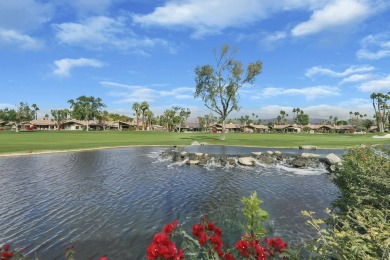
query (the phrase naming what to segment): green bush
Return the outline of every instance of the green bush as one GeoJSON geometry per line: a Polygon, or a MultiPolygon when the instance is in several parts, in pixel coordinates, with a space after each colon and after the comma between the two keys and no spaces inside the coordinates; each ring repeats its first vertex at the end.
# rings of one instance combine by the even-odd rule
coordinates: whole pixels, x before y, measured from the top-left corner
{"type": "Polygon", "coordinates": [[[296,246],[294,250],[289,250],[290,259],[300,259],[304,258],[313,259],[390,259],[390,164],[389,160],[382,156],[376,154],[374,150],[368,147],[351,148],[343,157],[343,165],[334,180],[340,190],[340,196],[333,204],[333,210],[327,210],[329,217],[326,221],[314,218],[314,212],[310,212],[304,211],[303,214],[309,218],[308,222],[318,233],[318,237],[310,242],[300,246],[296,246]]]}

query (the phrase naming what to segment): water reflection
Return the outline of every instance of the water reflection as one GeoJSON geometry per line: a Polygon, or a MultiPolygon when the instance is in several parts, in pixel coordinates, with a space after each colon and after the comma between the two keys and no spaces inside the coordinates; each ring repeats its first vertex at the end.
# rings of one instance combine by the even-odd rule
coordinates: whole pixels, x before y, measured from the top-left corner
{"type": "Polygon", "coordinates": [[[4,188],[0,197],[0,244],[8,242],[17,245],[29,245],[29,252],[37,251],[41,259],[63,259],[63,250],[71,243],[75,244],[78,259],[86,259],[107,253],[112,259],[140,259],[145,257],[145,251],[155,232],[160,231],[163,225],[177,219],[188,232],[191,225],[199,221],[201,215],[206,215],[224,230],[225,241],[231,245],[242,234],[239,222],[241,218],[241,198],[257,191],[259,198],[264,199],[263,208],[269,212],[272,219],[268,224],[274,235],[280,235],[289,240],[310,235],[309,228],[304,225],[305,220],[299,215],[302,209],[315,211],[321,213],[337,195],[337,189],[328,179],[325,174],[303,174],[298,170],[290,171],[274,166],[260,166],[256,168],[240,167],[227,168],[214,166],[204,167],[182,165],[160,160],[158,154],[166,148],[160,147],[140,147],[134,148],[90,151],[86,152],[41,155],[10,158],[0,158],[0,174],[4,188]]]}

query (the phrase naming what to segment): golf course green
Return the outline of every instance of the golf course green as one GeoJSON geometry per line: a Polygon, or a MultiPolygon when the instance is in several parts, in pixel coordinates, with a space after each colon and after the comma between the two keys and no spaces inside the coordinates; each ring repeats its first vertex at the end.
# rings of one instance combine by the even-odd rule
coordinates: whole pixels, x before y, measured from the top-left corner
{"type": "Polygon", "coordinates": [[[257,134],[231,133],[227,134],[225,142],[220,140],[220,134],[214,133],[206,133],[202,132],[194,133],[161,132],[147,131],[37,131],[29,131],[16,133],[9,131],[0,131],[0,154],[29,154],[31,153],[104,148],[134,146],[147,146],[151,145],[160,146],[171,146],[175,145],[179,146],[190,145],[193,141],[204,142],[210,145],[220,145],[243,146],[286,148],[297,148],[301,145],[313,145],[319,148],[347,148],[362,144],[368,145],[379,144],[390,144],[390,139],[377,139],[373,138],[373,134],[318,134],[296,133],[265,133],[257,134]]]}

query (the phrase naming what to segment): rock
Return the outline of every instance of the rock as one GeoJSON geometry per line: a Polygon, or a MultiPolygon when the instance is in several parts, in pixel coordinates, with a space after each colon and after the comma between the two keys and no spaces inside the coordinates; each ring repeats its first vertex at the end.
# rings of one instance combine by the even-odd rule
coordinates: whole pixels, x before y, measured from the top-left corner
{"type": "Polygon", "coordinates": [[[203,153],[195,153],[195,155],[199,157],[203,156],[203,153]]]}
{"type": "Polygon", "coordinates": [[[336,165],[331,165],[329,168],[331,172],[335,172],[337,169],[336,165]]]}
{"type": "Polygon", "coordinates": [[[303,158],[319,158],[320,156],[319,154],[307,153],[302,153],[301,156],[303,158]]]}
{"type": "Polygon", "coordinates": [[[250,154],[256,155],[254,156],[259,156],[263,153],[261,152],[253,152],[250,154]]]}
{"type": "Polygon", "coordinates": [[[267,151],[267,154],[272,155],[273,155],[273,152],[271,151],[267,151]]]}
{"type": "Polygon", "coordinates": [[[341,158],[336,155],[333,153],[329,154],[325,157],[327,163],[331,165],[335,165],[341,163],[341,158]]]}
{"type": "Polygon", "coordinates": [[[293,161],[292,164],[294,167],[298,168],[302,168],[306,166],[306,161],[302,159],[297,159],[293,161]]]}
{"type": "Polygon", "coordinates": [[[198,143],[200,142],[194,141],[190,144],[193,146],[199,146],[202,144],[198,143]]]}
{"type": "Polygon", "coordinates": [[[279,151],[275,151],[274,154],[276,155],[280,155],[283,154],[279,151]]]}
{"type": "Polygon", "coordinates": [[[185,151],[184,151],[180,153],[181,157],[183,157],[187,156],[188,153],[185,151]]]}
{"type": "Polygon", "coordinates": [[[316,146],[308,145],[303,145],[299,146],[299,149],[308,150],[315,150],[318,148],[316,146]]]}
{"type": "Polygon", "coordinates": [[[249,157],[240,157],[238,160],[239,163],[246,166],[253,166],[254,162],[253,158],[249,157]]]}
{"type": "Polygon", "coordinates": [[[192,165],[198,165],[199,164],[199,160],[189,160],[188,159],[187,164],[192,165]]]}

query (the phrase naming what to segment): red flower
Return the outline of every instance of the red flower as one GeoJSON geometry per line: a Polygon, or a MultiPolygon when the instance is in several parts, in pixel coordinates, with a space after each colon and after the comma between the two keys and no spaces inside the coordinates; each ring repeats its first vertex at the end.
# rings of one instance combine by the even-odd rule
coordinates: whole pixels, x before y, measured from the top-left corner
{"type": "Polygon", "coordinates": [[[100,260],[108,260],[107,256],[103,256],[98,259],[100,260]]]}
{"type": "Polygon", "coordinates": [[[214,229],[214,233],[219,236],[222,236],[222,231],[219,227],[215,227],[214,229]]]}
{"type": "Polygon", "coordinates": [[[199,241],[200,246],[204,246],[204,245],[207,241],[207,236],[205,232],[200,232],[198,241],[199,241]]]}
{"type": "Polygon", "coordinates": [[[10,244],[5,244],[3,247],[4,251],[8,251],[10,248],[11,247],[10,244]]]}
{"type": "Polygon", "coordinates": [[[275,251],[276,252],[278,253],[282,253],[285,251],[283,250],[287,248],[287,243],[286,243],[279,237],[275,238],[277,239],[273,238],[268,238],[270,239],[265,238],[265,240],[266,244],[270,246],[271,248],[268,249],[270,256],[274,256],[275,251]]]}
{"type": "Polygon", "coordinates": [[[256,259],[259,260],[266,260],[266,253],[265,248],[261,246],[258,244],[257,243],[254,247],[257,257],[256,259]]]}
{"type": "Polygon", "coordinates": [[[164,225],[163,232],[167,234],[168,234],[168,235],[172,233],[173,230],[177,227],[178,221],[176,220],[172,223],[170,223],[165,226],[164,225]]]}
{"type": "Polygon", "coordinates": [[[212,231],[214,230],[214,223],[213,222],[209,222],[207,225],[206,229],[212,231]]]}
{"type": "Polygon", "coordinates": [[[8,260],[13,257],[13,253],[9,251],[4,251],[3,253],[2,251],[1,257],[0,259],[3,260],[8,260]]]}
{"type": "Polygon", "coordinates": [[[249,245],[249,243],[248,242],[244,240],[241,240],[236,243],[236,249],[240,252],[243,257],[249,257],[250,255],[250,253],[248,249],[249,245]]]}
{"type": "Polygon", "coordinates": [[[236,260],[231,253],[228,253],[224,255],[224,258],[227,260],[236,260]]]}
{"type": "Polygon", "coordinates": [[[180,260],[184,259],[184,254],[182,249],[179,249],[177,253],[174,257],[173,260],[180,260]]]}
{"type": "Polygon", "coordinates": [[[148,247],[147,250],[147,258],[151,260],[160,258],[167,259],[172,259],[177,255],[175,254],[179,253],[174,242],[170,241],[170,240],[167,234],[163,233],[156,233],[152,242],[148,247]]]}
{"type": "Polygon", "coordinates": [[[204,226],[199,223],[197,224],[192,226],[192,232],[195,237],[199,237],[200,233],[203,232],[204,228],[204,226]]]}

